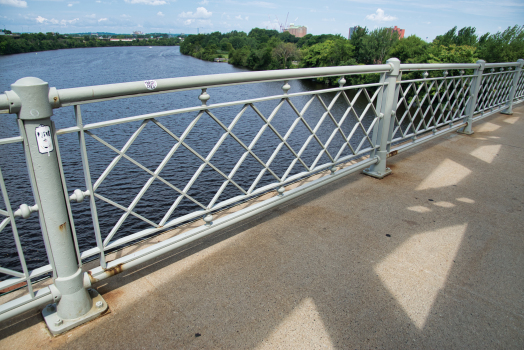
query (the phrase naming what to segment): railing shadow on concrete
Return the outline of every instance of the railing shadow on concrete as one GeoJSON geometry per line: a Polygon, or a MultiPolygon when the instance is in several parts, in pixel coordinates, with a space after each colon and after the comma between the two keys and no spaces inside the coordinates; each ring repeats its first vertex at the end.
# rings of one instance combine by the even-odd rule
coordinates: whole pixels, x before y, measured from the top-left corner
{"type": "Polygon", "coordinates": [[[19,210],[13,210],[4,179],[0,177],[5,208],[0,213],[4,217],[0,229],[11,226],[23,272],[5,268],[0,271],[15,278],[0,282],[0,290],[26,282],[27,294],[4,303],[0,310],[1,320],[49,303],[42,313],[52,334],[60,334],[104,313],[109,306],[91,284],[145,263],[215,232],[223,230],[352,173],[365,169],[364,173],[381,179],[392,172],[386,164],[388,158],[455,130],[471,135],[473,122],[498,112],[512,113],[512,105],[524,99],[524,80],[521,74],[523,62],[488,64],[480,61],[475,64],[449,64],[435,65],[403,64],[392,58],[384,65],[306,69],[181,78],[59,90],[36,78],[24,78],[12,85],[12,90],[0,96],[0,109],[19,115],[20,136],[0,139],[0,145],[19,143],[23,144],[35,199],[35,205],[21,205],[19,210]],[[81,104],[198,88],[203,90],[199,96],[202,105],[88,124],[82,122],[81,104]],[[126,159],[151,176],[129,206],[122,205],[96,192],[100,185],[121,159],[126,159]],[[154,171],[125,154],[149,122],[173,138],[174,145],[154,171]],[[38,212],[49,264],[29,271],[18,234],[15,217],[29,217],[32,212],[38,212]],[[283,94],[209,105],[208,88],[267,81],[284,81],[283,94]],[[69,194],[59,151],[58,136],[72,133],[78,135],[86,188],[69,194]],[[154,181],[160,181],[179,194],[158,224],[135,212],[135,207],[154,181]],[[162,177],[161,173],[168,162],[183,147],[201,162],[183,189],[162,177]],[[96,244],[96,248],[80,251],[70,201],[79,202],[89,200],[96,244]],[[185,141],[202,116],[210,117],[222,131],[222,135],[206,156],[185,141]],[[139,250],[131,249],[110,261],[106,258],[115,249],[185,223],[192,223],[203,217],[201,225],[139,250]],[[98,179],[93,182],[89,163],[87,134],[117,154],[98,179]],[[207,166],[223,178],[207,205],[188,192],[207,166]],[[138,128],[120,150],[93,133],[99,128],[135,122],[139,123],[138,128]],[[339,76],[339,87],[293,94],[287,81],[294,79],[339,76]],[[234,167],[227,173],[218,168],[212,159],[224,141],[230,138],[242,148],[234,167]],[[241,139],[234,128],[247,110],[254,113],[264,122],[249,145],[241,139]],[[125,212],[105,238],[100,231],[97,206],[100,200],[125,212]],[[51,118],[54,109],[73,105],[77,126],[56,130],[51,118]],[[195,117],[182,133],[175,133],[159,119],[194,112],[195,117]],[[237,181],[235,176],[248,156],[260,166],[248,186],[237,181]],[[131,215],[149,224],[150,228],[115,238],[123,223],[131,215]],[[269,159],[260,159],[253,148],[269,133],[277,139],[269,159]],[[366,73],[380,73],[379,83],[347,86],[345,76],[366,73]],[[277,129],[278,111],[288,105],[294,114],[294,121],[284,133],[277,129]],[[199,209],[176,219],[169,219],[181,201],[191,200],[199,209]],[[291,155],[286,161],[283,176],[271,168],[281,149],[287,149],[291,155]],[[227,126],[214,110],[233,106],[241,109],[227,126]],[[318,100],[323,110],[314,125],[305,118],[309,106],[318,100]],[[291,144],[290,135],[298,124],[305,127],[307,136],[301,144],[291,144]],[[54,282],[34,291],[32,281],[50,272],[54,282]],[[310,144],[317,144],[318,152],[309,164],[302,156],[310,144]],[[230,184],[242,194],[220,201],[221,196],[230,184]],[[276,101],[276,106],[268,113],[256,108],[256,103],[276,101]],[[347,106],[340,115],[333,115],[333,107],[339,98],[347,106]],[[225,216],[221,211],[239,203],[251,203],[225,216]],[[84,261],[97,256],[98,266],[85,271],[84,261]],[[304,96],[308,99],[300,112],[292,101],[304,96]],[[331,128],[321,138],[318,131],[329,121],[331,128]],[[423,72],[422,77],[401,78],[411,72],[423,72]],[[334,98],[327,104],[321,96],[333,92],[334,98]],[[260,184],[263,175],[273,176],[273,181],[260,184]],[[359,98],[365,101],[362,110],[355,108],[359,98]],[[292,172],[296,164],[303,166],[302,171],[292,172]]]}

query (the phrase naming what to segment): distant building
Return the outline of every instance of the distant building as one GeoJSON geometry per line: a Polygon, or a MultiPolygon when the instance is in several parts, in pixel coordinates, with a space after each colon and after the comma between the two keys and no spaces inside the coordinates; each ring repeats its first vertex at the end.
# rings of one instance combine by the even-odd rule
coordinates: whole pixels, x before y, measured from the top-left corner
{"type": "Polygon", "coordinates": [[[288,32],[296,37],[304,37],[306,34],[307,36],[307,27],[303,26],[296,25],[292,23],[291,23],[289,27],[286,29],[284,29],[284,32],[288,32]]]}
{"type": "Polygon", "coordinates": [[[350,27],[349,30],[349,34],[348,39],[351,39],[352,34],[357,31],[360,27],[361,26],[356,25],[358,26],[350,27]]]}
{"type": "Polygon", "coordinates": [[[136,39],[123,38],[125,39],[112,38],[108,40],[113,41],[120,41],[131,42],[135,40],[136,39]]]}
{"type": "Polygon", "coordinates": [[[391,29],[399,34],[399,39],[400,39],[404,38],[405,30],[406,29],[401,29],[396,26],[395,27],[391,29]]]}
{"type": "Polygon", "coordinates": [[[145,34],[141,31],[134,31],[133,34],[136,35],[142,35],[145,34]]]}

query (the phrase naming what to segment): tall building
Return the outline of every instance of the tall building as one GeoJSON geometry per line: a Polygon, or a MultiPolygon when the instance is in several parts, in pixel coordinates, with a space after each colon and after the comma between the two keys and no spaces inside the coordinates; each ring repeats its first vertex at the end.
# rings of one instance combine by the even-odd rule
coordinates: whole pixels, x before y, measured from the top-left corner
{"type": "Polygon", "coordinates": [[[400,39],[404,38],[405,30],[406,29],[401,29],[396,26],[395,27],[391,29],[399,34],[399,39],[400,39]]]}
{"type": "Polygon", "coordinates": [[[350,27],[349,30],[349,34],[348,39],[351,39],[352,34],[360,28],[360,26],[356,25],[358,26],[352,27],[350,27]]]}
{"type": "Polygon", "coordinates": [[[287,29],[284,29],[284,32],[288,32],[296,37],[304,37],[306,34],[307,36],[307,27],[293,24],[292,22],[287,29]]]}

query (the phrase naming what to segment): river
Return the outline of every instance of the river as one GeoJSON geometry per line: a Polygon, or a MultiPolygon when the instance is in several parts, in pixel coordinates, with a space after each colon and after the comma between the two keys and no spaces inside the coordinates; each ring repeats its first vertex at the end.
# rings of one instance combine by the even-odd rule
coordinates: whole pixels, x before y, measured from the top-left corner
{"type": "MultiPolygon", "coordinates": [[[[179,47],[114,47],[73,49],[0,56],[0,91],[10,90],[10,84],[23,77],[34,76],[48,82],[50,87],[65,88],[155,79],[247,71],[228,64],[203,61],[180,54],[179,47]]],[[[200,90],[181,92],[81,105],[84,124],[183,107],[198,106],[200,90]]],[[[34,205],[22,144],[0,145],[0,163],[13,210],[23,204],[34,205]]],[[[151,175],[123,158],[96,191],[125,207],[129,206],[151,175]]],[[[126,154],[153,171],[175,143],[174,139],[150,122],[126,154]]],[[[156,179],[133,211],[158,224],[177,197],[178,193],[156,179]]],[[[28,265],[32,269],[48,263],[36,213],[28,219],[17,218],[17,225],[28,265]]],[[[59,136],[59,144],[69,194],[78,188],[84,190],[85,186],[77,134],[68,134],[59,136]]],[[[282,81],[208,89],[210,104],[214,103],[281,94],[282,81]]],[[[159,175],[179,188],[184,188],[202,162],[182,146],[159,175]]],[[[185,141],[205,158],[224,132],[214,120],[204,114],[185,141]]],[[[74,219],[81,251],[96,246],[88,201],[72,204],[74,219]]],[[[217,172],[207,166],[187,194],[205,205],[209,203],[224,180],[217,172]]],[[[86,137],[92,178],[94,182],[117,154],[91,137],[86,137]]],[[[140,121],[94,130],[94,134],[120,150],[140,125],[140,121]]],[[[232,170],[244,149],[229,136],[210,161],[226,174],[232,170]]],[[[253,110],[248,109],[233,128],[233,132],[248,146],[264,123],[253,110]]],[[[0,251],[0,266],[22,271],[9,225],[0,233],[2,240],[0,251]]],[[[121,209],[96,199],[102,236],[106,237],[123,213],[121,209]]],[[[249,155],[233,179],[247,190],[263,167],[249,155]]],[[[266,163],[280,140],[268,128],[252,151],[266,163]]],[[[197,114],[191,112],[157,119],[179,137],[197,114]]],[[[283,137],[297,116],[286,103],[272,123],[283,137]]],[[[19,135],[16,116],[0,113],[0,138],[19,135]]],[[[54,110],[53,119],[58,129],[75,125],[73,106],[54,110]]],[[[130,215],[116,234],[116,238],[150,227],[147,223],[130,215]]],[[[283,175],[293,157],[284,147],[270,168],[279,176],[283,175]]],[[[297,152],[310,134],[300,122],[289,138],[289,144],[297,152]]],[[[235,106],[212,111],[225,125],[229,125],[243,106],[235,106]]],[[[325,111],[319,102],[315,101],[304,115],[305,120],[313,127],[325,111]]],[[[290,81],[290,93],[322,88],[318,83],[303,81],[290,81]]],[[[171,220],[200,208],[188,199],[184,199],[173,213],[171,220]]],[[[302,157],[307,164],[312,164],[321,147],[313,141],[306,149],[302,157]]],[[[325,143],[335,126],[330,120],[326,120],[316,134],[325,143]]],[[[257,107],[267,119],[279,100],[257,103],[257,107]]],[[[335,118],[340,119],[348,105],[341,99],[331,108],[335,118]]],[[[241,192],[230,184],[218,201],[237,196],[241,192]]],[[[347,136],[355,125],[356,118],[351,113],[342,128],[347,136]]],[[[338,134],[329,149],[335,156],[343,141],[338,134]]],[[[303,96],[292,100],[300,111],[310,97],[303,96]]],[[[276,181],[267,171],[257,187],[276,181]]],[[[351,143],[356,146],[364,135],[358,129],[351,143]]],[[[328,105],[335,93],[325,93],[322,97],[328,105]]],[[[305,170],[297,164],[290,174],[305,170]]],[[[362,110],[366,103],[360,99],[357,110],[362,110]]],[[[5,210],[5,205],[0,198],[0,208],[5,210]]],[[[368,125],[372,118],[365,118],[364,124],[368,125]]],[[[320,164],[327,162],[328,158],[324,155],[320,164]]],[[[0,274],[1,281],[8,276],[0,274]]]]}

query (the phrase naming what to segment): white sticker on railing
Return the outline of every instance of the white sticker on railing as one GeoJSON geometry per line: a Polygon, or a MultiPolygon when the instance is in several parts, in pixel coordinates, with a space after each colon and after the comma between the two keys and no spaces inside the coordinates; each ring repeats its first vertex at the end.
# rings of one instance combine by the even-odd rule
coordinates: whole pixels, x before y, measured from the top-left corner
{"type": "Polygon", "coordinates": [[[157,82],[154,80],[148,80],[144,82],[147,89],[150,90],[154,90],[157,86],[157,82]]]}
{"type": "Polygon", "coordinates": [[[40,124],[35,130],[36,136],[39,152],[43,154],[47,153],[49,157],[49,152],[52,152],[54,148],[53,146],[51,134],[49,126],[40,124]]]}

